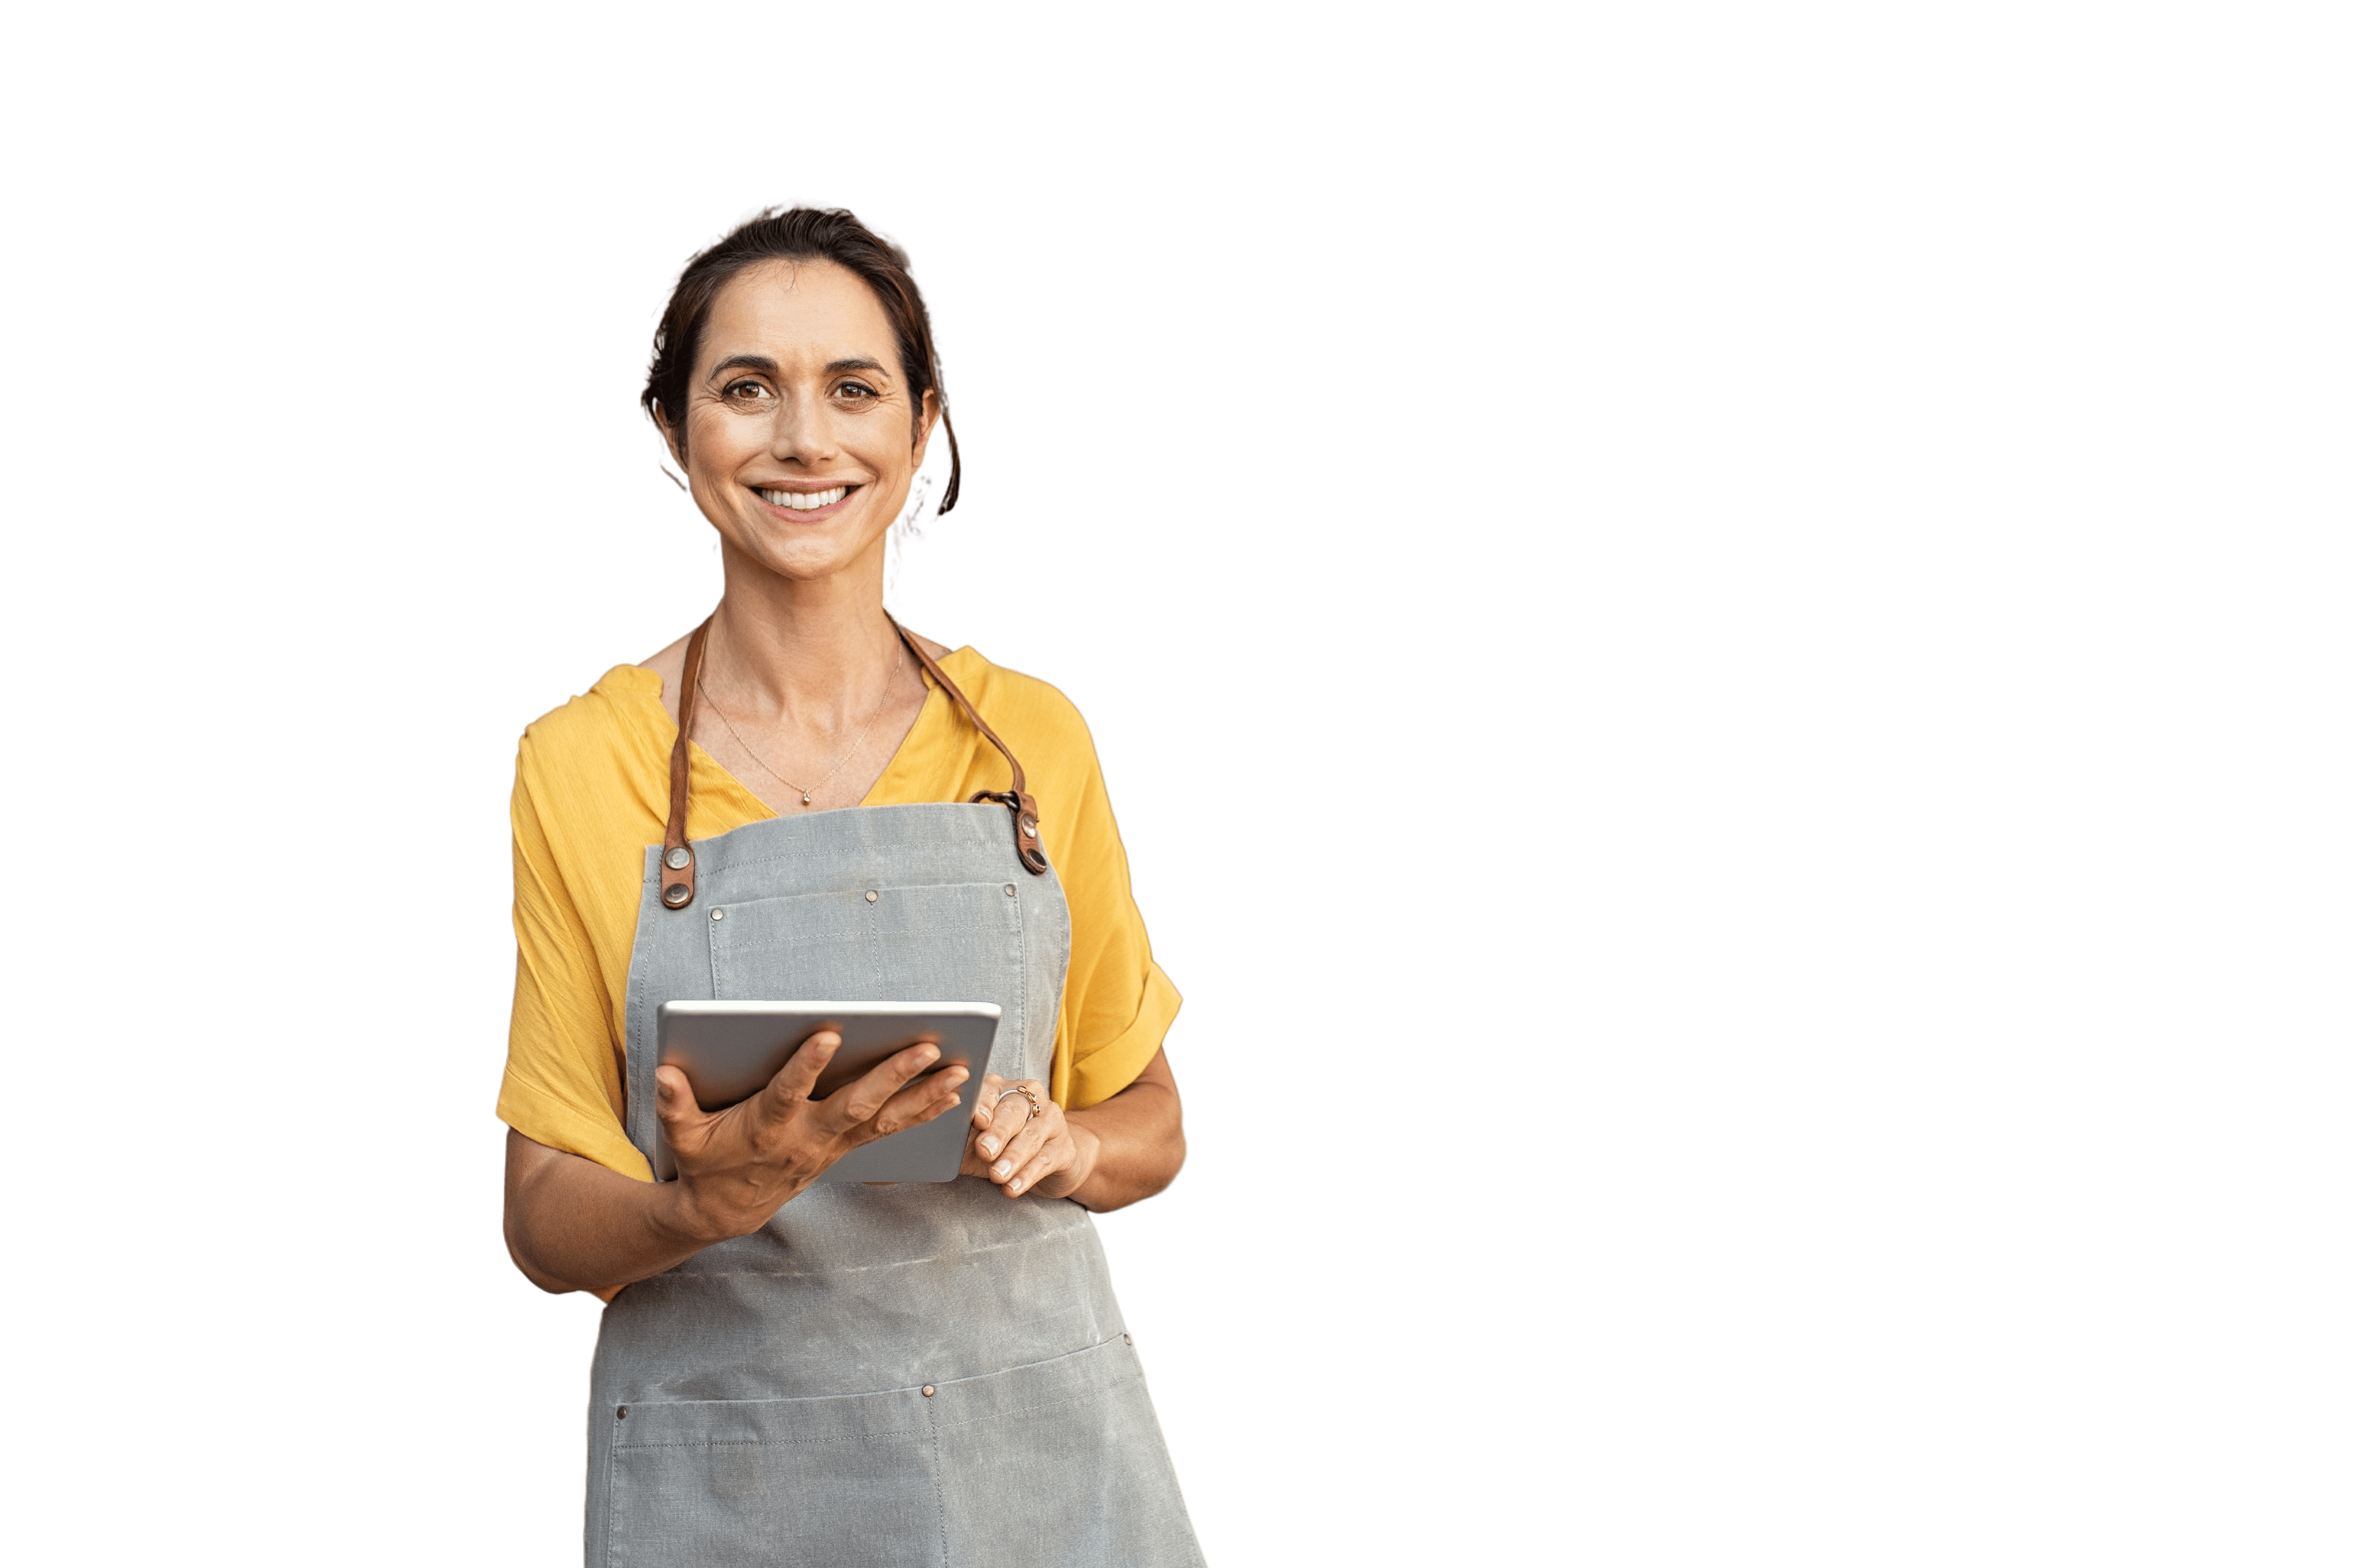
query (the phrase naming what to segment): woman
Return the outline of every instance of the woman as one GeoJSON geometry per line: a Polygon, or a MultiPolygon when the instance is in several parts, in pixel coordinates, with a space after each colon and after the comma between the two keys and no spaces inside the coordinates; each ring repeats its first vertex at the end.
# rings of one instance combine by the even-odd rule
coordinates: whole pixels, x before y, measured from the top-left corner
{"type": "Polygon", "coordinates": [[[1089,1214],[1147,1198],[1172,1181],[1184,1158],[1180,1102],[1161,1044],[1179,998],[1152,960],[1088,733],[1051,687],[902,631],[882,608],[885,539],[946,410],[925,310],[900,252],[845,212],[797,209],[756,217],[687,266],[661,322],[644,401],[722,543],[725,590],[709,621],[642,665],[620,668],[524,733],[513,804],[519,980],[500,1116],[509,1125],[505,1231],[516,1266],[542,1288],[607,1299],[592,1378],[586,1550],[589,1563],[1191,1564],[1200,1560],[1089,1214]],[[1004,1012],[957,1181],[925,1185],[811,1184],[848,1150],[954,1109],[965,1072],[913,1047],[822,1100],[808,1094],[838,1037],[815,1036],[753,1100],[705,1114],[679,1070],[652,1062],[652,1018],[667,999],[995,1000],[1004,1012]],[[649,1163],[658,1128],[674,1151],[679,1178],[655,1184],[649,1163]]]}

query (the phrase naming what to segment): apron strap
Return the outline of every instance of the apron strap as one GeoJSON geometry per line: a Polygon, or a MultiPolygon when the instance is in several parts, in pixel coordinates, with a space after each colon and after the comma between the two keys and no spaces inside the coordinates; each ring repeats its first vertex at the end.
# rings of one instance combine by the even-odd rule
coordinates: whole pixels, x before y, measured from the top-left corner
{"type": "Polygon", "coordinates": [[[707,618],[689,637],[679,699],[678,735],[671,754],[670,771],[670,807],[662,856],[662,902],[670,909],[683,909],[691,903],[695,890],[695,854],[686,837],[691,773],[690,740],[711,618],[707,618]]]}
{"type": "MultiPolygon", "coordinates": [[[[679,697],[679,724],[670,765],[670,808],[661,858],[663,905],[675,910],[689,907],[695,895],[695,855],[686,835],[691,774],[690,741],[711,619],[707,618],[689,637],[679,697]]],[[[887,612],[894,629],[927,675],[950,699],[970,722],[1006,758],[1012,773],[1012,789],[1005,792],[979,792],[971,800],[1004,804],[1011,813],[1017,857],[1031,875],[1044,875],[1050,868],[1041,847],[1039,811],[1033,797],[1026,791],[1026,773],[1015,755],[938,663],[887,612]]]]}
{"type": "Polygon", "coordinates": [[[1012,790],[1006,792],[979,792],[972,797],[973,802],[995,802],[1006,805],[1012,815],[1018,857],[1025,869],[1033,875],[1045,875],[1050,866],[1042,851],[1036,802],[1027,791],[1024,770],[1014,754],[942,668],[887,611],[899,636],[934,682],[941,688],[981,734],[1004,755],[1011,770],[1012,790]]]}

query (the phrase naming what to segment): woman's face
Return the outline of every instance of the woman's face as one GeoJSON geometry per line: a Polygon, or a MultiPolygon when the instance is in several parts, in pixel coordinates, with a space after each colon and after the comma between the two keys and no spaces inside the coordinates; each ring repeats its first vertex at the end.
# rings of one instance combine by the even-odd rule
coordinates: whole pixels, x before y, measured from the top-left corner
{"type": "Polygon", "coordinates": [[[707,317],[687,398],[684,464],[694,500],[733,549],[783,577],[807,581],[837,574],[879,552],[920,467],[936,405],[928,394],[917,419],[908,397],[892,325],[870,286],[838,264],[818,260],[748,267],[722,289],[707,317]]]}

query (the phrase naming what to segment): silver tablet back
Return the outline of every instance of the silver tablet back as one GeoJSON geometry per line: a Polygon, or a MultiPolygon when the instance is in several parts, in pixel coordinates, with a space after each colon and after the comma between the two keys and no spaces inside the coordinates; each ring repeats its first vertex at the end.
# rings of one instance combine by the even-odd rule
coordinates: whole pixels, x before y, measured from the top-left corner
{"type": "MultiPolygon", "coordinates": [[[[942,1068],[961,1062],[970,1070],[956,1108],[927,1122],[855,1149],[818,1178],[822,1182],[945,1182],[956,1176],[1001,1014],[997,1004],[978,1002],[671,1001],[657,1009],[657,1058],[684,1071],[703,1110],[720,1110],[759,1093],[808,1037],[828,1026],[839,1030],[843,1043],[818,1080],[814,1098],[821,1098],[854,1080],[894,1053],[923,1039],[939,1045],[942,1068]]],[[[657,1122],[655,1172],[659,1180],[675,1179],[676,1163],[657,1122]]]]}

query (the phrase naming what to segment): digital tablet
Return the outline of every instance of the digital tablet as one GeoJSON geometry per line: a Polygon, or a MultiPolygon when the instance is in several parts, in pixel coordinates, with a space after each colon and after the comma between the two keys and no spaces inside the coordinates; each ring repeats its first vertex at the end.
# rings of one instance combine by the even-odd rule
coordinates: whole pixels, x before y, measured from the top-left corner
{"type": "MultiPolygon", "coordinates": [[[[905,1047],[926,1040],[938,1046],[942,1055],[933,1072],[961,1063],[970,1069],[956,1107],[935,1118],[853,1150],[817,1178],[821,1182],[945,1182],[955,1178],[971,1130],[971,1114],[987,1066],[1002,1009],[992,1002],[673,1001],[657,1010],[657,1061],[682,1069],[702,1110],[722,1110],[759,1093],[808,1037],[830,1027],[843,1041],[819,1079],[811,1098],[824,1099],[905,1047]]],[[[656,1176],[660,1181],[676,1179],[675,1160],[657,1121],[656,1176]]]]}

